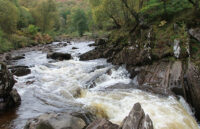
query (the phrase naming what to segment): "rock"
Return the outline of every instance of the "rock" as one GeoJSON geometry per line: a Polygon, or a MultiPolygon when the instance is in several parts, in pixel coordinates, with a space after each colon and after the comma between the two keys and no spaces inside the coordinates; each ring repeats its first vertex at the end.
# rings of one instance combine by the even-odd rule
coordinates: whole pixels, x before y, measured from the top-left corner
{"type": "Polygon", "coordinates": [[[86,129],[118,129],[119,126],[115,124],[114,124],[109,121],[105,119],[99,119],[101,120],[97,120],[91,123],[86,129]]]}
{"type": "Polygon", "coordinates": [[[21,98],[16,89],[13,89],[10,93],[10,95],[13,100],[15,104],[19,105],[21,101],[21,98]]]}
{"type": "Polygon", "coordinates": [[[105,45],[107,43],[107,39],[105,38],[100,38],[95,40],[96,45],[105,45]]]}
{"type": "Polygon", "coordinates": [[[52,52],[54,53],[49,53],[47,54],[47,58],[51,58],[57,60],[62,60],[60,61],[64,60],[68,60],[72,58],[71,54],[66,53],[52,52]]]}
{"type": "Polygon", "coordinates": [[[19,76],[23,76],[27,75],[31,73],[31,70],[27,67],[29,66],[12,66],[14,67],[10,67],[8,68],[12,70],[10,71],[14,74],[13,75],[19,76]]]}
{"type": "Polygon", "coordinates": [[[200,73],[199,69],[194,65],[195,64],[189,63],[188,68],[185,75],[184,76],[184,93],[185,93],[184,95],[187,101],[188,102],[194,107],[195,111],[195,115],[198,120],[200,120],[200,100],[199,102],[200,98],[200,73]]]}
{"type": "Polygon", "coordinates": [[[188,63],[181,61],[159,61],[157,62],[156,62],[151,65],[147,65],[139,67],[131,67],[135,70],[133,72],[135,73],[134,78],[138,84],[138,86],[137,87],[133,86],[133,88],[141,89],[142,90],[156,94],[165,95],[163,96],[175,95],[173,96],[179,95],[183,96],[192,107],[194,107],[195,111],[195,115],[198,120],[200,120],[200,70],[193,63],[189,62],[188,63]]]}
{"type": "Polygon", "coordinates": [[[28,120],[28,121],[25,126],[24,129],[84,129],[90,122],[91,121],[86,122],[86,119],[90,119],[86,114],[74,113],[46,113],[48,114],[44,114],[36,118],[28,120]]]}
{"type": "Polygon", "coordinates": [[[193,28],[189,29],[189,34],[194,38],[200,42],[200,28],[193,28]]]}
{"type": "Polygon", "coordinates": [[[72,49],[79,49],[76,47],[72,47],[72,49]]]}
{"type": "Polygon", "coordinates": [[[20,96],[19,95],[15,89],[13,89],[13,87],[15,83],[15,81],[12,75],[7,68],[7,67],[4,63],[0,62],[0,111],[3,111],[16,106],[20,104],[21,100],[20,96]]]}
{"type": "Polygon", "coordinates": [[[152,121],[148,115],[145,115],[145,114],[140,104],[138,103],[136,103],[133,107],[128,116],[125,118],[120,126],[120,129],[153,129],[153,123],[152,121]]]}
{"type": "Polygon", "coordinates": [[[93,121],[91,124],[88,125],[86,129],[153,129],[153,123],[149,116],[145,114],[140,104],[138,103],[136,103],[133,107],[129,114],[123,121],[121,125],[119,126],[105,119],[101,119],[93,121]]]}
{"type": "Polygon", "coordinates": [[[93,50],[91,51],[90,51],[81,55],[80,58],[81,61],[87,60],[91,60],[99,58],[101,58],[101,53],[97,50],[93,50]]]}
{"type": "Polygon", "coordinates": [[[13,60],[17,60],[24,59],[25,58],[25,54],[21,54],[23,55],[18,55],[11,58],[13,60]]]}
{"type": "Polygon", "coordinates": [[[115,55],[113,60],[112,61],[113,64],[122,65],[120,64],[132,65],[132,66],[136,65],[140,65],[143,64],[141,65],[150,64],[151,62],[151,58],[149,58],[149,55],[147,51],[143,50],[136,49],[132,46],[130,47],[124,48],[122,51],[115,55]]]}
{"type": "Polygon", "coordinates": [[[151,65],[147,65],[140,67],[136,67],[134,73],[135,71],[137,72],[135,75],[136,80],[139,86],[138,88],[141,89],[148,91],[153,91],[151,92],[165,95],[170,95],[174,94],[170,91],[176,91],[172,89],[178,89],[176,90],[178,91],[173,93],[179,93],[176,95],[183,95],[183,88],[181,84],[183,78],[181,77],[183,76],[182,73],[184,72],[182,67],[182,63],[181,61],[169,62],[160,61],[155,63],[154,63],[151,65]],[[178,90],[179,88],[179,92],[178,90]]]}

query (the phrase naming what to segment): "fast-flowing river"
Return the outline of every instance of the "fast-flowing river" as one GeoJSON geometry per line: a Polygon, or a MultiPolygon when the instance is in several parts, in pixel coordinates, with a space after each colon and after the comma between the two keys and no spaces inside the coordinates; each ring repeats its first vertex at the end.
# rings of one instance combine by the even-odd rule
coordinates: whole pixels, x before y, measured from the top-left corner
{"type": "Polygon", "coordinates": [[[22,98],[22,102],[18,109],[11,111],[0,117],[0,128],[7,129],[8,127],[16,129],[22,129],[26,123],[27,119],[35,117],[48,112],[52,112],[77,111],[83,109],[91,110],[91,111],[99,116],[107,118],[114,123],[119,124],[129,113],[135,103],[140,102],[145,112],[149,115],[153,122],[155,129],[197,129],[199,128],[191,110],[182,97],[178,102],[174,97],[162,97],[138,90],[134,89],[120,89],[116,88],[111,90],[107,90],[109,86],[112,86],[118,83],[122,83],[126,84],[133,83],[137,83],[129,78],[129,74],[124,67],[117,67],[107,63],[105,59],[100,59],[88,61],[79,61],[79,55],[95,48],[87,46],[94,42],[80,42],[76,43],[74,42],[69,45],[55,50],[57,51],[71,53],[73,57],[71,60],[55,62],[46,58],[47,54],[39,51],[33,51],[25,53],[25,58],[14,63],[17,65],[24,65],[31,66],[31,74],[23,77],[15,77],[18,82],[15,85],[15,86],[22,98]],[[73,46],[79,49],[72,49],[73,46]]]}

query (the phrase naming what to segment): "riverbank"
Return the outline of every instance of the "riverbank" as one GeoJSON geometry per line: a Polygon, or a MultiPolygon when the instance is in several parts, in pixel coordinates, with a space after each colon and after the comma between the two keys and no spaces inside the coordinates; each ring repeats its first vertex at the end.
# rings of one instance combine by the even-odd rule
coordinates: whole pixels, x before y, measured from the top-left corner
{"type": "MultiPolygon", "coordinates": [[[[96,117],[105,118],[115,124],[120,125],[125,117],[128,115],[135,103],[140,102],[141,106],[146,114],[148,114],[153,123],[154,129],[159,129],[163,127],[170,128],[199,128],[195,120],[192,116],[192,111],[186,102],[181,98],[176,98],[172,96],[160,96],[155,93],[148,92],[141,90],[137,90],[135,80],[130,78],[130,75],[123,66],[119,67],[113,66],[104,59],[99,59],[87,61],[80,61],[79,58],[82,54],[91,50],[98,50],[99,47],[95,48],[93,42],[73,42],[69,43],[61,42],[63,43],[56,42],[50,45],[53,52],[69,53],[73,57],[69,60],[63,60],[63,61],[48,59],[47,56],[48,51],[41,52],[43,49],[28,51],[19,54],[24,54],[24,58],[11,62],[12,65],[21,65],[28,66],[31,71],[28,75],[19,77],[15,76],[17,82],[15,85],[23,101],[16,111],[16,116],[8,121],[6,122],[10,123],[6,128],[20,129],[24,127],[28,119],[30,119],[30,125],[34,125],[35,120],[41,120],[44,118],[48,121],[57,118],[55,119],[64,120],[60,118],[78,119],[82,123],[83,121],[78,118],[74,118],[74,116],[69,116],[66,111],[82,113],[88,111],[96,117]]],[[[110,123],[103,120],[103,124],[110,123]]],[[[95,125],[102,122],[102,121],[97,121],[95,125]]]]}

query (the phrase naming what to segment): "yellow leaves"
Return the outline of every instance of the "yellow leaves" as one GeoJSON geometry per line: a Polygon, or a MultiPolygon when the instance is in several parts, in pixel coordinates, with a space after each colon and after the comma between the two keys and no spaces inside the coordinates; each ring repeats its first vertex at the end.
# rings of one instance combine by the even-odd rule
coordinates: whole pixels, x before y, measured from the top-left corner
{"type": "Polygon", "coordinates": [[[164,20],[160,22],[159,27],[165,26],[164,25],[168,22],[164,20]]]}

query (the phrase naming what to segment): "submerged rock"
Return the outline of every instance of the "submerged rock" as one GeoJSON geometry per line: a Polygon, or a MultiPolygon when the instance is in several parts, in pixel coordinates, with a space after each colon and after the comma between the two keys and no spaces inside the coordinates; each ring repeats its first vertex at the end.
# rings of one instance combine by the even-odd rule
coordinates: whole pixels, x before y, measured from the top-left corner
{"type": "Polygon", "coordinates": [[[13,89],[13,87],[15,83],[15,81],[12,75],[7,68],[7,67],[4,63],[0,62],[0,111],[6,110],[15,106],[19,105],[21,101],[21,99],[17,91],[15,90],[17,89],[13,89]]]}
{"type": "Polygon", "coordinates": [[[47,58],[51,58],[57,60],[68,60],[72,58],[71,54],[66,53],[54,52],[53,53],[49,53],[47,54],[47,58]]]}
{"type": "Polygon", "coordinates": [[[26,129],[84,129],[93,119],[90,115],[83,113],[46,113],[48,114],[44,114],[36,118],[32,119],[31,119],[27,122],[25,127],[23,128],[26,129]]]}

